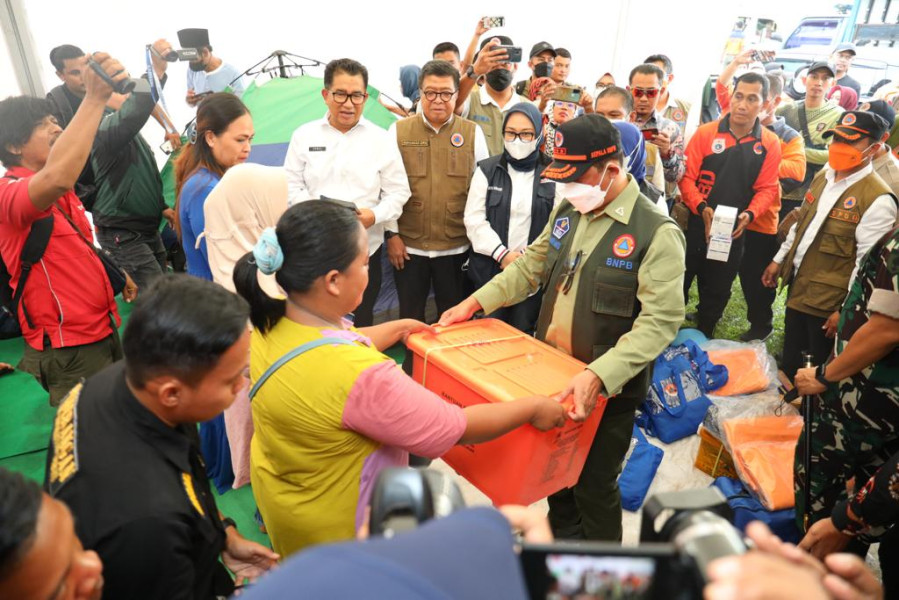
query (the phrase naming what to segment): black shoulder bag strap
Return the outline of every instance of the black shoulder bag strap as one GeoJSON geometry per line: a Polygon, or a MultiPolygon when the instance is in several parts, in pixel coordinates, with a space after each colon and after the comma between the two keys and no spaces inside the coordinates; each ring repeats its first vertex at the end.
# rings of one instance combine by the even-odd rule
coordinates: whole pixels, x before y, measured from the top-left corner
{"type": "MultiPolygon", "coordinates": [[[[24,292],[25,286],[34,265],[40,262],[49,242],[52,233],[54,220],[52,214],[32,222],[30,231],[23,246],[20,257],[21,271],[17,285],[14,292],[10,308],[13,315],[17,315],[20,302],[24,292]]],[[[29,327],[35,328],[25,305],[22,305],[22,312],[29,327]]],[[[3,179],[16,180],[20,178],[7,175],[3,179]]]]}
{"type": "Polygon", "coordinates": [[[806,146],[815,149],[822,149],[811,141],[806,112],[804,102],[798,107],[798,115],[802,133],[806,146]]]}
{"type": "Polygon", "coordinates": [[[95,254],[99,259],[104,269],[112,287],[115,296],[123,292],[127,282],[125,271],[118,264],[109,252],[104,249],[98,249],[82,232],[58,202],[55,205],[59,211],[82,240],[95,254]]]}

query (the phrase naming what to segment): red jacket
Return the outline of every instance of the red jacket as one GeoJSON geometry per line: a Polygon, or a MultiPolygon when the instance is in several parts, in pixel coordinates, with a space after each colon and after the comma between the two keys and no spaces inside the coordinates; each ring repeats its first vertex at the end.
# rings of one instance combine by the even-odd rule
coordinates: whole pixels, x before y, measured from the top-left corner
{"type": "Polygon", "coordinates": [[[59,211],[64,210],[87,238],[92,239],[90,224],[80,201],[72,190],[67,192],[47,211],[39,212],[30,199],[27,187],[34,172],[22,167],[12,167],[0,181],[0,254],[11,276],[10,287],[15,290],[21,274],[20,256],[33,222],[50,214],[54,217],[52,234],[41,261],[35,265],[26,283],[18,313],[25,340],[33,348],[43,351],[45,335],[54,348],[83,345],[99,341],[111,335],[110,312],[120,322],[111,286],[102,264],[94,252],[77,233],[59,211]],[[34,327],[29,327],[24,317],[23,306],[27,309],[34,327]]]}

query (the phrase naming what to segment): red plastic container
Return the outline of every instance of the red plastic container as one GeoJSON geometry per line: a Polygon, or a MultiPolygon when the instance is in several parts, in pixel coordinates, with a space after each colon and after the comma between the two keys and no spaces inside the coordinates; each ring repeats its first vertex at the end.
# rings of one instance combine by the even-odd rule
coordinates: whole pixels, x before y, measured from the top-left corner
{"type": "MultiPolygon", "coordinates": [[[[441,328],[438,334],[415,334],[408,339],[408,346],[414,353],[413,378],[449,402],[464,407],[487,402],[502,402],[533,395],[553,396],[563,390],[572,377],[584,369],[583,363],[496,319],[483,319],[441,328]]],[[[544,433],[527,424],[490,442],[474,445],[457,445],[441,458],[492,500],[494,504],[530,504],[577,482],[606,405],[606,399],[600,395],[596,408],[584,423],[569,421],[562,427],[544,433]]]]}

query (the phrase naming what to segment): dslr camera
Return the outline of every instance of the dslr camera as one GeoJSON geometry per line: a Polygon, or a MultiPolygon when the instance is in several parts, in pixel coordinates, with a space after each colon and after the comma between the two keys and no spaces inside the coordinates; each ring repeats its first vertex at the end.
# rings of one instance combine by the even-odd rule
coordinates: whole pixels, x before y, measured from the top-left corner
{"type": "MultiPolygon", "coordinates": [[[[642,510],[640,546],[624,547],[614,543],[566,541],[545,545],[521,543],[516,547],[529,597],[533,600],[604,599],[689,600],[702,598],[708,564],[717,558],[746,552],[747,547],[741,534],[731,523],[733,514],[721,492],[715,488],[657,494],[649,499],[642,510]]],[[[372,535],[392,536],[412,529],[432,518],[440,518],[466,506],[458,486],[448,475],[429,469],[389,468],[380,473],[372,495],[370,525],[372,535]]]]}

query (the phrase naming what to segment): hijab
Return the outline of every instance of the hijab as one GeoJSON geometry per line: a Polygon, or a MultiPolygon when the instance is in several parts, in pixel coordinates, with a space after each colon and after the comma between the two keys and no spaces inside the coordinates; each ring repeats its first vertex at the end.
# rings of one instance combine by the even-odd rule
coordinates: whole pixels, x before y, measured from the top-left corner
{"type": "Polygon", "coordinates": [[[400,68],[400,81],[403,96],[407,98],[414,103],[418,101],[420,97],[419,81],[420,67],[416,65],[405,65],[400,68]]]}
{"type": "Polygon", "coordinates": [[[537,137],[535,139],[536,143],[534,151],[529,155],[523,159],[514,159],[504,148],[503,153],[503,158],[513,169],[520,171],[528,171],[535,170],[540,152],[540,147],[543,140],[543,118],[539,110],[533,103],[527,102],[519,102],[506,112],[503,123],[503,129],[504,131],[510,115],[517,113],[522,113],[530,120],[533,126],[537,137]]]}

